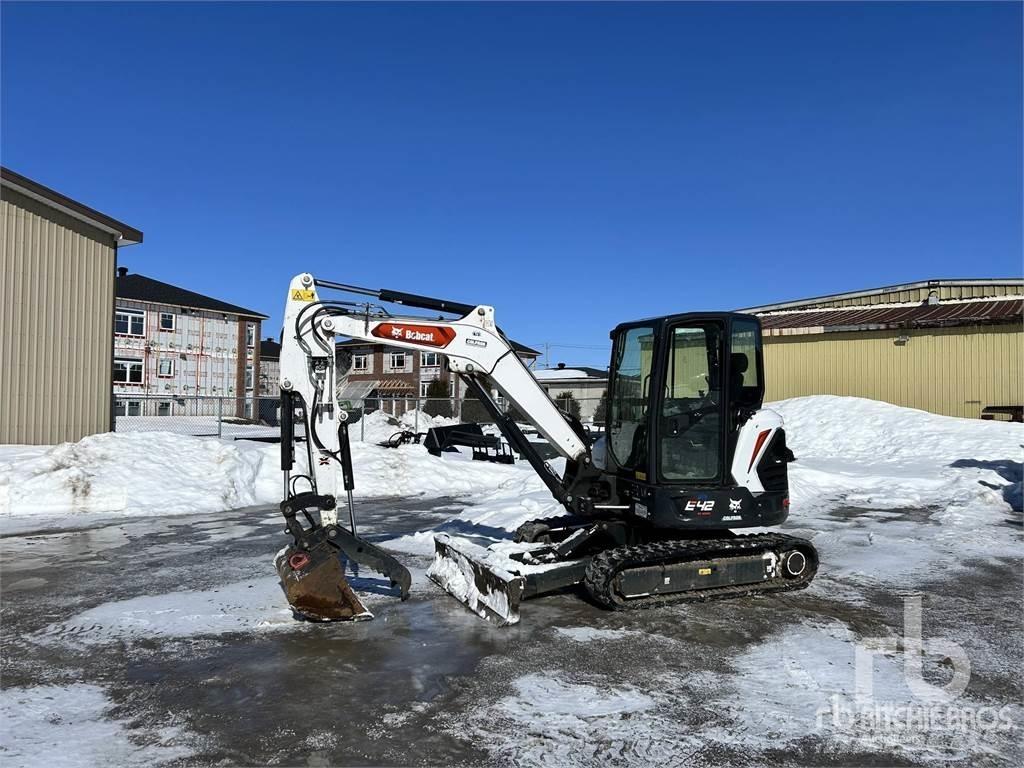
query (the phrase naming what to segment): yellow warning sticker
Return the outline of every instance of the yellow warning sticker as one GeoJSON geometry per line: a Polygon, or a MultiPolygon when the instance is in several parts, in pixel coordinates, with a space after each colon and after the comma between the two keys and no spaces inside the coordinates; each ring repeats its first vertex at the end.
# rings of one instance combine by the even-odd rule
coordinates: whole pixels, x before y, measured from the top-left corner
{"type": "Polygon", "coordinates": [[[293,289],[291,292],[291,299],[295,301],[308,302],[312,302],[314,299],[314,291],[310,289],[293,289]]]}
{"type": "Polygon", "coordinates": [[[707,576],[712,574],[712,568],[707,567],[697,569],[700,576],[707,576]]]}

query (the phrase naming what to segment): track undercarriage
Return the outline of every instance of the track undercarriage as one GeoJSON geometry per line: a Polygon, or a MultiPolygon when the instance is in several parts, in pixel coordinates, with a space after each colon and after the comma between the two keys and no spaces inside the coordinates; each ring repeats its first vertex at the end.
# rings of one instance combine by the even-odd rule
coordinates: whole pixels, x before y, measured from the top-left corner
{"type": "Polygon", "coordinates": [[[612,610],[640,609],[676,603],[704,601],[802,589],[811,582],[818,566],[817,552],[810,541],[778,533],[736,535],[727,530],[696,533],[631,527],[619,520],[592,520],[570,517],[531,521],[517,529],[515,543],[494,545],[487,549],[445,536],[436,537],[436,560],[427,575],[481,616],[498,625],[517,623],[520,600],[582,584],[595,602],[612,610]]]}

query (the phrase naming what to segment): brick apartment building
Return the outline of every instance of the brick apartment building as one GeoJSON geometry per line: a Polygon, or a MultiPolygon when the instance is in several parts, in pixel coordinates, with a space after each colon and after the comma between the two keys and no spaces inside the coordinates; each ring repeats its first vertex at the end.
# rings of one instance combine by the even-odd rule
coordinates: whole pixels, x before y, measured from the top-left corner
{"type": "MultiPolygon", "coordinates": [[[[444,355],[437,352],[417,352],[360,341],[348,341],[337,344],[339,367],[345,377],[338,397],[343,400],[380,400],[382,408],[392,413],[398,413],[413,407],[415,398],[426,398],[430,383],[439,379],[447,383],[448,396],[453,402],[453,413],[458,411],[457,405],[465,395],[462,382],[444,367],[444,355]]],[[[513,349],[529,368],[541,354],[537,351],[516,342],[512,342],[513,349]]]]}
{"type": "Polygon", "coordinates": [[[260,333],[263,314],[137,274],[131,274],[123,267],[118,269],[115,287],[113,390],[116,416],[222,415],[253,419],[258,384],[261,380],[260,333]]]}

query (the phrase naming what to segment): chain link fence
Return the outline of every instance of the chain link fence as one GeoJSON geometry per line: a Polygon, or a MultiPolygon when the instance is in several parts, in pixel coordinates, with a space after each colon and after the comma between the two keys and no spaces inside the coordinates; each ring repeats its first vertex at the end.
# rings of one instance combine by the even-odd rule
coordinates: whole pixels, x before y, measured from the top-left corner
{"type": "MultiPolygon", "coordinates": [[[[280,401],[278,397],[209,397],[205,396],[173,397],[146,395],[115,395],[115,432],[161,431],[193,436],[273,441],[280,438],[280,401]]],[[[476,423],[485,433],[498,434],[497,428],[479,400],[454,398],[380,397],[361,400],[342,400],[341,406],[359,418],[350,428],[350,440],[381,443],[402,432],[424,433],[432,427],[461,423],[476,423]]],[[[554,398],[559,408],[579,419],[588,433],[595,435],[603,430],[605,398],[554,398]]],[[[542,440],[522,414],[511,413],[530,439],[542,440]]],[[[499,399],[498,405],[506,411],[507,405],[499,399]]]]}

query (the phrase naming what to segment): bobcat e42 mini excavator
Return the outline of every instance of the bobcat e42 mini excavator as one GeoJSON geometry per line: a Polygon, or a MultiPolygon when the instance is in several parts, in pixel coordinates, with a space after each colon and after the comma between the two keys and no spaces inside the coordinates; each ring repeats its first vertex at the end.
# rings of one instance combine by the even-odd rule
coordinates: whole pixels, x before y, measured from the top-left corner
{"type": "Polygon", "coordinates": [[[775,526],[787,519],[789,508],[787,465],[792,460],[779,414],[763,408],[764,376],[759,319],[750,315],[719,312],[679,314],[624,323],[613,330],[605,435],[591,446],[579,421],[559,410],[513,350],[495,322],[494,309],[385,290],[370,290],[299,275],[289,285],[281,353],[283,512],[293,542],[275,560],[288,601],[299,616],[319,620],[370,618],[369,613],[346,581],[340,555],[384,574],[406,599],[411,581],[409,572],[385,551],[358,537],[352,499],[353,477],[348,438],[348,412],[338,406],[335,335],[417,351],[439,352],[481,402],[512,448],[527,460],[566,512],[562,516],[528,522],[517,529],[515,540],[484,547],[437,533],[436,555],[427,575],[476,613],[498,625],[518,622],[519,600],[581,584],[598,604],[616,610],[800,589],[808,585],[818,566],[817,552],[809,541],[778,533],[735,534],[734,529],[775,526]],[[561,476],[541,458],[514,421],[492,398],[492,387],[514,406],[567,461],[561,476]],[[447,319],[391,315],[381,304],[398,304],[451,316],[447,319]],[[296,437],[305,436],[309,475],[293,475],[296,437]],[[317,291],[331,289],[362,297],[356,301],[322,300],[317,291]],[[348,528],[338,522],[337,498],[342,491],[347,501],[348,528]]]}

